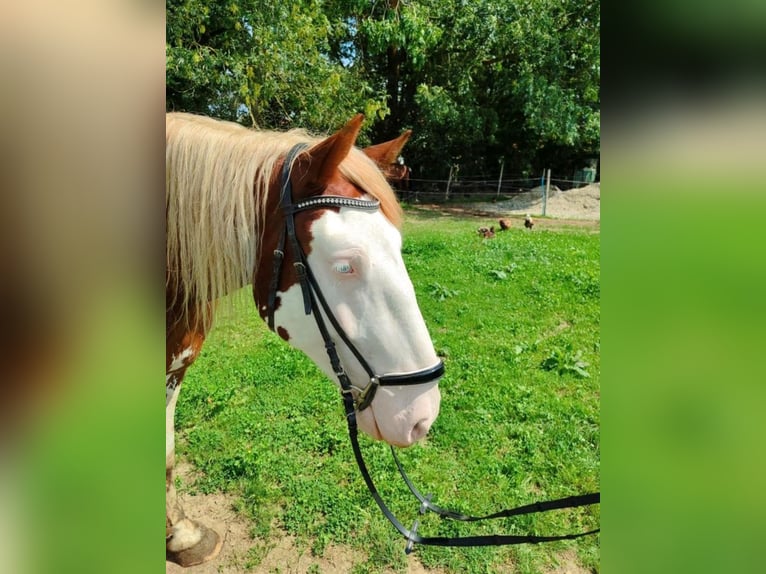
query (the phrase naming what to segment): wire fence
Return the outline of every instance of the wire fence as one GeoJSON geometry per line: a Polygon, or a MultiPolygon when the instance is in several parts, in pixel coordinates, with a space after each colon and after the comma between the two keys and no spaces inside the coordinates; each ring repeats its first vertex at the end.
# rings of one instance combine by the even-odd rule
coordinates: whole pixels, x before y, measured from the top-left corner
{"type": "Polygon", "coordinates": [[[439,179],[409,178],[409,183],[393,185],[401,200],[412,202],[440,203],[454,201],[501,201],[511,199],[517,195],[535,190],[542,191],[547,187],[552,191],[564,191],[585,186],[594,183],[596,173],[582,173],[581,179],[572,179],[564,177],[554,177],[549,175],[549,170],[545,170],[544,176],[535,178],[525,177],[492,178],[480,176],[464,176],[439,179]]]}

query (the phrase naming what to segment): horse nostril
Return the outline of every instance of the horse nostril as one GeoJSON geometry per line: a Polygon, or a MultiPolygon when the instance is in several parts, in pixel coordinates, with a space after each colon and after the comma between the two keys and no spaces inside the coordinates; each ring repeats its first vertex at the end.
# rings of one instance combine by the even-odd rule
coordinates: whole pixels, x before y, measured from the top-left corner
{"type": "Polygon", "coordinates": [[[414,426],[411,432],[411,443],[415,443],[425,437],[429,430],[430,426],[428,419],[420,419],[414,426]]]}

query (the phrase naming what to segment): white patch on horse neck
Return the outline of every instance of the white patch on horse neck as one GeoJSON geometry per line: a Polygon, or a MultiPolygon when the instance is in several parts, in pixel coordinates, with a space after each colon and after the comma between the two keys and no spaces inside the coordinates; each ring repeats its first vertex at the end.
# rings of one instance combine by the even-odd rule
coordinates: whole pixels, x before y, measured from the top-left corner
{"type": "Polygon", "coordinates": [[[193,355],[194,351],[193,347],[188,347],[181,352],[178,356],[174,355],[172,356],[170,368],[169,367],[168,372],[172,372],[176,371],[180,369],[186,365],[186,360],[193,355]]]}
{"type": "Polygon", "coordinates": [[[194,347],[188,347],[181,352],[178,356],[172,355],[171,360],[171,364],[166,374],[166,408],[168,408],[172,398],[179,385],[178,377],[175,373],[187,365],[187,361],[194,353],[194,347]]]}
{"type": "MultiPolygon", "coordinates": [[[[344,208],[339,212],[327,211],[312,223],[313,240],[308,261],[321,290],[341,326],[377,375],[406,373],[434,366],[438,361],[401,256],[401,237],[398,231],[382,214],[344,208]],[[354,269],[351,273],[347,268],[347,262],[354,269]]],[[[382,438],[390,443],[405,446],[422,436],[422,429],[429,428],[439,411],[439,391],[435,383],[421,385],[380,388],[370,408],[359,414],[360,428],[374,438],[382,438]]],[[[304,314],[301,286],[297,283],[280,295],[281,304],[275,315],[275,324],[290,332],[290,344],[303,351],[331,378],[337,382],[313,316],[304,314]]],[[[343,367],[355,386],[365,387],[370,377],[339,336],[333,335],[343,367]]],[[[325,320],[332,334],[333,327],[325,320]]]]}

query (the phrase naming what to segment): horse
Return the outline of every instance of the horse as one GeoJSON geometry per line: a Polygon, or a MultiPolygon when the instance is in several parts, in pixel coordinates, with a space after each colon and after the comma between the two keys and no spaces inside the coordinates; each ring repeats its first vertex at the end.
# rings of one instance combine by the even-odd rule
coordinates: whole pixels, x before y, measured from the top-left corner
{"type": "Polygon", "coordinates": [[[398,139],[363,151],[354,146],[364,118],[360,113],[329,137],[316,137],[297,130],[282,133],[252,130],[233,123],[185,113],[166,114],[166,558],[185,567],[214,559],[223,543],[217,532],[185,516],[174,489],[174,413],[184,375],[197,357],[212,324],[218,299],[250,284],[259,315],[281,339],[308,355],[340,389],[345,404],[351,407],[361,430],[374,439],[404,448],[425,437],[439,412],[440,396],[438,384],[444,368],[434,349],[401,255],[402,211],[380,168],[390,150],[402,148],[398,139]]]}
{"type": "Polygon", "coordinates": [[[397,138],[388,142],[371,146],[364,149],[365,153],[376,161],[384,175],[394,189],[403,192],[409,193],[410,189],[410,179],[411,169],[401,159],[400,152],[412,134],[412,130],[406,130],[397,138]]]}
{"type": "Polygon", "coordinates": [[[394,188],[400,191],[409,193],[410,189],[410,182],[411,168],[403,163],[394,163],[389,165],[384,169],[384,173],[387,179],[394,188]]]}

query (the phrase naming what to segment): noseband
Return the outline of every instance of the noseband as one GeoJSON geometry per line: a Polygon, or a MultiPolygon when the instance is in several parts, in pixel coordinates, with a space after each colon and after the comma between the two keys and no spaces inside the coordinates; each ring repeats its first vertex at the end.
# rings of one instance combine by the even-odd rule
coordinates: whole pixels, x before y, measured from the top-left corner
{"type": "Polygon", "coordinates": [[[351,401],[354,412],[360,412],[370,406],[379,386],[401,386],[427,384],[438,380],[444,373],[444,365],[442,361],[428,368],[401,374],[377,374],[342,328],[330,307],[309,265],[296,233],[295,214],[304,211],[327,208],[348,208],[371,212],[377,211],[381,203],[377,200],[366,200],[330,195],[313,197],[294,203],[292,197],[292,186],[290,180],[291,166],[297,155],[307,148],[307,144],[298,144],[292,148],[285,158],[281,175],[281,207],[285,220],[274,254],[274,263],[267,304],[268,325],[272,332],[275,328],[274,317],[279,280],[285,255],[285,242],[289,240],[295,269],[302,291],[305,315],[313,315],[324,342],[331,365],[340,383],[344,401],[351,401]],[[333,340],[325,322],[325,316],[343,342],[364,369],[368,377],[368,384],[362,388],[352,384],[341,363],[333,340]]]}

